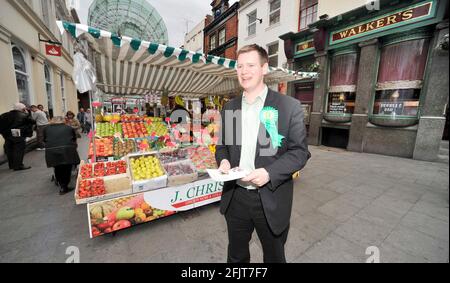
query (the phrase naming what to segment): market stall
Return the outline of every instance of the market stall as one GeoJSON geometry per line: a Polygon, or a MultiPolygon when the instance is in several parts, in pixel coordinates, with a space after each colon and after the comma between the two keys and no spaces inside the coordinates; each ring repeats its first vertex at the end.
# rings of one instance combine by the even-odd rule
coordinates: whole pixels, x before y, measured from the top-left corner
{"type": "MultiPolygon", "coordinates": [[[[177,104],[184,103],[183,98],[192,100],[193,123],[201,121],[198,117],[200,99],[206,99],[216,111],[225,103],[220,97],[236,95],[240,90],[236,74],[236,61],[122,36],[83,25],[64,22],[57,22],[61,32],[68,32],[75,38],[87,41],[94,51],[92,59],[94,67],[78,56],[74,66],[78,72],[74,76],[75,84],[91,85],[91,104],[96,113],[95,124],[90,136],[89,158],[80,164],[75,193],[76,204],[87,204],[91,237],[96,237],[171,215],[220,200],[223,184],[209,179],[205,169],[216,168],[214,154],[217,138],[213,134],[218,126],[213,123],[199,124],[190,136],[179,124],[171,123],[170,118],[146,116],[139,109],[134,114],[104,113],[103,103],[109,103],[114,110],[115,102],[122,103],[125,96],[145,96],[159,94],[159,104],[168,107],[168,97],[174,97],[177,104]],[[95,69],[95,75],[84,77],[84,73],[95,69]],[[113,97],[116,100],[104,101],[105,96],[113,97]],[[183,138],[187,134],[189,138],[187,144],[183,138]]],[[[315,78],[318,73],[301,73],[279,68],[271,68],[265,79],[267,84],[293,80],[315,78]]]]}

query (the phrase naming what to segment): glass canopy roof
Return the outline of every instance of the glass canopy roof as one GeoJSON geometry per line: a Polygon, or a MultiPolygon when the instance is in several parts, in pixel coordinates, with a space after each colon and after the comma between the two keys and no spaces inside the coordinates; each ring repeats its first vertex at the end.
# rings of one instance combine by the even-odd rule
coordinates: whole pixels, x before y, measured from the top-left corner
{"type": "Polygon", "coordinates": [[[155,8],[150,5],[146,0],[95,0],[91,5],[89,9],[88,25],[134,38],[138,38],[161,44],[168,44],[168,33],[164,21],[155,8]]]}

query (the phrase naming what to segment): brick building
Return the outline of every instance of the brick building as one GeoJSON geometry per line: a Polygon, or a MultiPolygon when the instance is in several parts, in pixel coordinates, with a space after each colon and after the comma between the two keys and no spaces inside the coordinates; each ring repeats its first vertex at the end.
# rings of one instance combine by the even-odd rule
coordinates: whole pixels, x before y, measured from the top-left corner
{"type": "Polygon", "coordinates": [[[207,24],[204,30],[204,53],[221,57],[225,57],[231,59],[236,59],[237,48],[238,44],[238,14],[239,2],[237,2],[230,7],[228,0],[214,0],[211,4],[212,8],[213,18],[212,22],[208,23],[207,24]]]}

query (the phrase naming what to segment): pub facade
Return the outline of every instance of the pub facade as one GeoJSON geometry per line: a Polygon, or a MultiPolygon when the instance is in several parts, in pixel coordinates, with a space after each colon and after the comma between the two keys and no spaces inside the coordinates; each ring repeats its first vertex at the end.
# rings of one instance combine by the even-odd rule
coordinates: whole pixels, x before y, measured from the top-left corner
{"type": "Polygon", "coordinates": [[[290,67],[300,71],[318,71],[320,75],[318,80],[309,82],[293,82],[288,87],[288,93],[301,101],[305,111],[305,120],[308,130],[308,140],[311,145],[323,145],[344,148],[351,151],[381,154],[431,161],[436,161],[442,139],[448,140],[448,98],[449,94],[448,61],[448,0],[408,1],[381,0],[379,10],[369,10],[364,6],[331,18],[326,15],[321,15],[319,20],[309,25],[307,29],[297,33],[289,33],[281,36],[285,44],[285,53],[290,62],[290,67]]]}

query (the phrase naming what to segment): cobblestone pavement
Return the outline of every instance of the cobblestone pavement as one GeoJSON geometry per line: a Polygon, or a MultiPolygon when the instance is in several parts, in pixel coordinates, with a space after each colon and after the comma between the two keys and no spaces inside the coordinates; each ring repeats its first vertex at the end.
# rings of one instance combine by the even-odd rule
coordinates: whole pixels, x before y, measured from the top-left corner
{"type": "MultiPolygon", "coordinates": [[[[312,158],[295,183],[294,203],[286,251],[288,262],[363,262],[379,253],[381,262],[449,262],[449,165],[386,156],[349,152],[337,149],[311,146],[312,158]]],[[[79,248],[81,262],[226,262],[227,239],[226,224],[218,209],[218,204],[213,204],[119,232],[115,237],[109,235],[90,240],[86,206],[75,206],[73,195],[59,196],[58,190],[51,181],[52,170],[45,167],[44,152],[34,151],[26,155],[25,163],[34,167],[30,170],[22,172],[9,171],[6,164],[0,166],[0,211],[2,227],[0,231],[0,262],[65,262],[67,248],[73,246],[79,248]]],[[[250,247],[253,262],[262,262],[262,249],[255,234],[250,247]]],[[[79,149],[86,148],[86,141],[82,141],[79,149]]]]}

